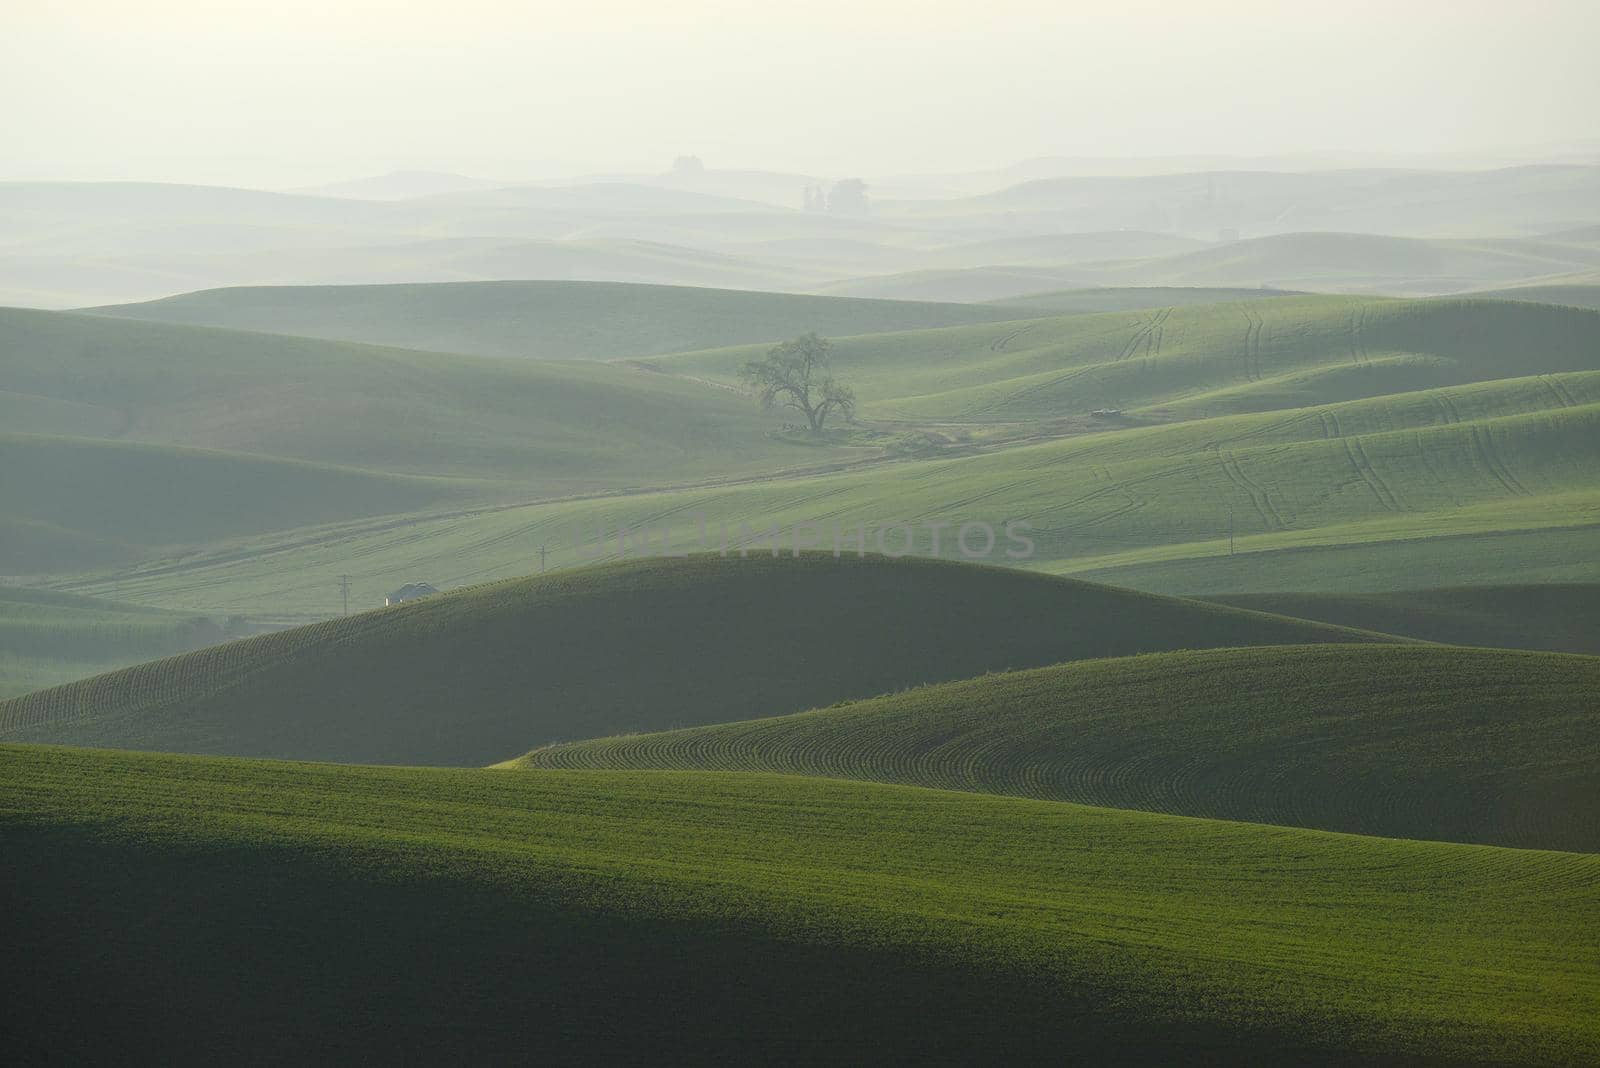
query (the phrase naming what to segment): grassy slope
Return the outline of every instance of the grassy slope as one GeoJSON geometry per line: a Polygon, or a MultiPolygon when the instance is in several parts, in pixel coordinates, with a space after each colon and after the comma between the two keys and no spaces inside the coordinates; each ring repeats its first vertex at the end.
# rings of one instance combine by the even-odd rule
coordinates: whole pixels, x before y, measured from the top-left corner
{"type": "Polygon", "coordinates": [[[204,617],[162,611],[45,590],[0,586],[0,699],[96,674],[157,657],[173,654],[224,640],[224,627],[204,617]]]}
{"type": "Polygon", "coordinates": [[[744,719],[998,670],[1158,649],[1362,639],[1364,633],[1005,570],[933,561],[803,557],[724,559],[714,556],[635,562],[480,587],[403,606],[262,636],[0,703],[0,737],[18,740],[240,755],[394,763],[485,764],[549,741],[744,719]]]}
{"type": "MultiPolygon", "coordinates": [[[[458,280],[465,285],[495,285],[506,279],[539,279],[534,285],[567,282],[580,285],[706,287],[722,290],[779,291],[805,288],[820,278],[818,272],[670,241],[633,239],[624,223],[609,237],[560,239],[487,244],[439,258],[437,273],[422,276],[395,271],[384,277],[342,277],[336,282],[404,284],[458,280]]],[[[529,340],[537,345],[542,333],[523,333],[521,351],[506,354],[526,355],[529,340]]],[[[283,280],[297,286],[314,279],[284,275],[283,280]]],[[[554,321],[560,314],[554,301],[544,309],[554,321]]],[[[505,339],[515,346],[516,337],[505,339]]]]}
{"type": "Polygon", "coordinates": [[[1078,663],[961,681],[813,712],[655,734],[584,741],[534,751],[515,763],[536,768],[751,770],[910,784],[1398,837],[1600,853],[1600,658],[1457,648],[1354,645],[1184,652],[1078,663]]]}
{"type": "Polygon", "coordinates": [[[876,785],[752,775],[545,773],[345,768],[10,747],[0,749],[0,830],[7,847],[5,941],[32,965],[6,971],[7,1032],[32,1041],[31,1054],[107,1054],[132,1038],[154,1055],[454,1060],[523,1057],[531,1047],[556,1060],[728,1056],[746,1060],[851,1058],[867,1048],[906,1058],[1276,1060],[1400,1056],[1507,1062],[1581,1061],[1600,1055],[1600,857],[1389,840],[876,785]]]}
{"type": "Polygon", "coordinates": [[[958,266],[848,279],[827,284],[817,291],[836,295],[983,301],[1024,298],[1029,278],[1056,287],[1151,286],[1273,287],[1331,292],[1374,292],[1421,296],[1477,290],[1497,285],[1564,280],[1591,274],[1600,263],[1600,255],[1594,248],[1530,239],[1428,240],[1368,233],[1302,232],[1267,236],[1160,255],[1102,257],[1101,262],[1076,262],[1063,257],[1053,265],[1022,257],[987,261],[1012,266],[958,266]]]}
{"type": "Polygon", "coordinates": [[[51,307],[123,302],[229,285],[410,282],[523,278],[570,278],[774,289],[816,284],[822,275],[709,250],[720,230],[753,238],[785,232],[799,212],[776,212],[709,198],[665,200],[660,192],[619,196],[599,185],[548,194],[474,198],[426,197],[386,203],[199,187],[134,183],[0,183],[0,217],[11,240],[0,260],[0,303],[50,302],[51,307]]]}
{"type": "MultiPolygon", "coordinates": [[[[1391,301],[1333,297],[1288,297],[1269,300],[1105,313],[847,339],[839,343],[834,370],[855,388],[869,417],[978,423],[1051,419],[1110,406],[1159,418],[1194,418],[1307,405],[1538,373],[1600,370],[1600,314],[1589,311],[1485,301],[1391,301]]],[[[664,357],[654,363],[668,370],[731,383],[751,350],[734,348],[664,357]]]]}
{"type": "Polygon", "coordinates": [[[72,420],[72,428],[55,432],[234,450],[403,473],[580,484],[608,477],[636,480],[692,470],[699,477],[797,451],[767,442],[763,434],[775,424],[746,400],[717,390],[615,366],[513,362],[206,328],[12,309],[0,311],[0,341],[6,354],[0,383],[17,414],[45,405],[29,428],[39,432],[72,420]]]}
{"type": "MultiPolygon", "coordinates": [[[[1581,310],[1490,302],[1390,302],[1288,297],[1256,303],[1175,309],[1163,316],[1131,312],[848,339],[841,344],[840,369],[857,385],[868,413],[968,421],[951,434],[1054,433],[1059,420],[1107,402],[1131,412],[1122,428],[957,459],[937,459],[827,477],[543,505],[488,514],[421,518],[401,533],[388,523],[303,535],[262,537],[163,567],[84,581],[84,592],[175,607],[304,615],[335,610],[338,575],[354,572],[370,598],[414,577],[449,585],[527,572],[538,544],[549,545],[556,566],[575,561],[573,525],[672,519],[685,529],[698,509],[715,524],[911,519],[1027,519],[1039,529],[1037,566],[1092,574],[1120,584],[1182,592],[1397,588],[1471,582],[1592,581],[1592,554],[1572,549],[1594,535],[1595,405],[1600,402],[1600,316],[1581,310]],[[1421,538],[1456,538],[1445,555],[1421,538]],[[1230,524],[1240,557],[1226,558],[1230,524]],[[1225,417],[1218,413],[1313,406],[1225,417]]],[[[558,454],[588,474],[667,470],[726,471],[796,455],[825,460],[836,450],[795,448],[753,433],[674,450],[660,447],[669,425],[603,460],[596,456],[595,406],[575,406],[553,391],[554,420],[582,416],[584,436],[558,454]]],[[[742,355],[738,349],[668,358],[662,365],[696,376],[726,375],[742,355]]],[[[497,418],[513,390],[495,391],[473,372],[497,418]]],[[[394,453],[392,419],[368,428],[394,453]]],[[[563,365],[615,380],[624,367],[563,365]]],[[[531,365],[500,360],[490,366],[512,376],[531,365]]],[[[525,455],[503,455],[491,465],[535,463],[525,455]]],[[[448,457],[460,467],[474,454],[452,446],[448,457]]],[[[641,399],[660,383],[637,374],[641,399]]],[[[757,418],[729,394],[737,419],[757,418]]],[[[300,433],[288,445],[305,448],[316,436],[300,433]]]]}
{"type": "MultiPolygon", "coordinates": [[[[483,490],[466,481],[403,476],[239,453],[95,439],[0,433],[0,495],[8,515],[121,545],[120,560],[137,559],[153,546],[192,545],[250,534],[385,513],[408,512],[481,498],[483,490]]],[[[75,547],[20,539],[0,547],[0,572],[12,574],[59,570],[84,558],[75,547]]],[[[105,559],[91,548],[90,559],[105,559]]]]}
{"type": "Polygon", "coordinates": [[[1222,595],[1210,599],[1228,605],[1451,644],[1534,649],[1600,655],[1600,584],[1553,584],[1539,585],[1464,587],[1367,594],[1301,593],[1222,595]]]}
{"type": "Polygon", "coordinates": [[[786,339],[808,330],[834,336],[937,327],[1015,317],[1011,310],[682,287],[558,281],[509,281],[418,285],[254,287],[203,291],[141,304],[94,309],[95,313],[178,323],[218,326],[481,355],[563,359],[639,356],[786,339]]]}
{"type": "Polygon", "coordinates": [[[1505,289],[1476,292],[1471,295],[1478,298],[1550,303],[1600,310],[1600,284],[1579,285],[1532,285],[1505,289]]]}
{"type": "Polygon", "coordinates": [[[1212,545],[1208,551],[1121,553],[1059,568],[1082,578],[1181,596],[1209,597],[1247,593],[1280,594],[1314,590],[1348,593],[1406,592],[1462,583],[1486,585],[1595,583],[1600,577],[1593,550],[1600,533],[1600,509],[1591,492],[1574,498],[1508,499],[1503,505],[1413,516],[1409,522],[1392,527],[1381,523],[1322,529],[1302,538],[1245,539],[1237,555],[1229,555],[1225,545],[1212,545]]]}
{"type": "Polygon", "coordinates": [[[1137,176],[1085,176],[1028,181],[1002,190],[957,200],[900,202],[882,213],[903,223],[915,218],[968,226],[1004,224],[1009,231],[1029,226],[1057,231],[1139,228],[1186,233],[1209,239],[1221,228],[1237,228],[1249,233],[1283,234],[1287,231],[1352,231],[1361,234],[1403,234],[1429,238],[1546,231],[1593,219],[1600,185],[1600,167],[1539,164],[1484,171],[1423,171],[1407,169],[1356,169],[1307,172],[1225,171],[1137,176]]]}
{"type": "Polygon", "coordinates": [[[178,545],[370,515],[743,475],[835,461],[860,451],[790,446],[770,436],[781,420],[728,391],[621,366],[516,362],[60,313],[0,309],[0,416],[4,416],[5,521],[19,525],[0,557],[0,572],[29,573],[98,566],[150,554],[151,546],[178,545]]]}
{"type": "Polygon", "coordinates": [[[1035,293],[989,302],[995,306],[1005,308],[1018,314],[1053,315],[1094,313],[1201,304],[1227,303],[1244,300],[1258,300],[1271,297],[1304,295],[1292,291],[1252,288],[1161,286],[1128,286],[1124,287],[1098,287],[1035,293]]]}
{"type": "Polygon", "coordinates": [[[1352,287],[1402,293],[1439,293],[1481,288],[1495,281],[1557,276],[1595,267],[1600,259],[1592,249],[1525,239],[1430,240],[1359,233],[1308,232],[1267,236],[1165,257],[1109,266],[1106,274],[1127,279],[1209,285],[1272,284],[1292,288],[1339,289],[1352,287]]]}
{"type": "Polygon", "coordinates": [[[1056,267],[1023,265],[1013,266],[1004,265],[955,268],[936,268],[849,278],[817,287],[816,292],[834,298],[971,303],[995,302],[1023,297],[1028,294],[1071,287],[1097,285],[1102,279],[1090,265],[1077,264],[1056,267]]]}
{"type": "Polygon", "coordinates": [[[955,268],[1002,264],[1051,266],[1073,263],[1166,256],[1205,247],[1202,241],[1162,233],[1125,230],[1099,232],[1049,233],[1003,237],[951,245],[925,251],[919,258],[928,268],[955,268]]]}
{"type": "MultiPolygon", "coordinates": [[[[825,477],[530,506],[493,513],[420,520],[404,528],[352,525],[311,537],[296,533],[138,571],[85,579],[72,587],[103,596],[173,607],[281,614],[337,611],[338,575],[355,571],[368,599],[416,576],[441,585],[526,573],[539,544],[549,544],[551,566],[569,567],[605,526],[607,555],[615,555],[617,526],[670,528],[675,547],[693,546],[703,516],[714,548],[722,529],[736,542],[770,525],[945,522],[1026,520],[1033,528],[1034,556],[1024,561],[1005,559],[1008,543],[998,538],[992,561],[1095,576],[1117,585],[1185,593],[1395,589],[1471,583],[1588,582],[1599,579],[1592,548],[1600,520],[1595,477],[1600,464],[1600,373],[1509,380],[1304,409],[1085,435],[957,458],[901,463],[825,477]]],[[[957,556],[950,525],[941,536],[940,553],[957,556]]],[[[917,552],[931,552],[931,531],[918,527],[917,552]]],[[[889,531],[882,551],[898,552],[904,535],[889,531]]]]}

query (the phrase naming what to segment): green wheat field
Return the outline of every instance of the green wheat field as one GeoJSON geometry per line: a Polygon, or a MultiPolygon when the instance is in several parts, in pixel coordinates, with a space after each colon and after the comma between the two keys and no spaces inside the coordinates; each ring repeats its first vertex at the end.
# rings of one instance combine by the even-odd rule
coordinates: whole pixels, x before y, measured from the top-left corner
{"type": "Polygon", "coordinates": [[[1552,166],[1483,171],[1260,173],[1242,237],[1135,224],[1152,211],[1211,204],[1161,178],[1039,179],[941,199],[885,196],[866,217],[765,203],[763,171],[679,181],[467,188],[402,199],[137,184],[0,182],[0,230],[27,220],[26,254],[1,252],[0,425],[0,1059],[7,1063],[755,1063],[1600,1064],[1600,295],[1600,167],[1552,166]],[[815,433],[797,411],[758,405],[750,369],[814,332],[850,402],[815,433]]]}

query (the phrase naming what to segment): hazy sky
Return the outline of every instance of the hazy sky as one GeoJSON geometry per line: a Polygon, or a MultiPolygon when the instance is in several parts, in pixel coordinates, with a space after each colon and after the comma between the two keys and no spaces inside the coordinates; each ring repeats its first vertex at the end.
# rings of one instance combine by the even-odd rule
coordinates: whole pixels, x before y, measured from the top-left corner
{"type": "Polygon", "coordinates": [[[711,166],[747,166],[835,175],[981,169],[1040,155],[1266,154],[1321,149],[1429,152],[1600,137],[1600,20],[1594,0],[1166,3],[874,0],[725,3],[714,0],[572,0],[558,5],[500,0],[271,0],[0,0],[0,177],[140,178],[284,186],[404,168],[457,170],[507,179],[602,169],[664,169],[675,154],[696,152],[711,166]]]}

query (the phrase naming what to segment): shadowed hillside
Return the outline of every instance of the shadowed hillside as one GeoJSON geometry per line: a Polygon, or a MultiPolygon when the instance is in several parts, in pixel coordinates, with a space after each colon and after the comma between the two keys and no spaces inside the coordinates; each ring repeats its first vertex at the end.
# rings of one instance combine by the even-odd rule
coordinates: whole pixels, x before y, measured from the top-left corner
{"type": "Polygon", "coordinates": [[[22,1043],[20,1059],[118,1059],[130,1046],[161,1060],[522,1061],[532,1047],[553,1062],[855,1060],[863,1049],[886,1049],[913,1061],[1118,1062],[1588,1062],[1600,1055],[1596,856],[1391,840],[870,784],[752,775],[354,768],[0,746],[0,832],[6,844],[0,934],[25,967],[0,972],[0,1031],[22,1043]]]}
{"type": "Polygon", "coordinates": [[[0,573],[27,574],[134,561],[164,546],[187,546],[249,534],[469,501],[482,495],[482,488],[446,479],[410,477],[240,453],[85,438],[0,433],[0,491],[7,513],[53,531],[70,532],[63,543],[25,537],[0,543],[0,573]],[[90,543],[76,545],[73,535],[90,543]]]}
{"type": "Polygon", "coordinates": [[[1221,595],[1208,599],[1238,607],[1458,645],[1535,649],[1582,654],[1600,654],[1600,584],[1551,584],[1514,586],[1482,586],[1360,594],[1306,593],[1221,595]]]}
{"type": "Polygon", "coordinates": [[[1371,639],[1359,632],[1007,570],[933,561],[810,557],[700,557],[630,562],[478,587],[401,606],[261,636],[44,691],[0,705],[0,739],[175,751],[387,763],[485,764],[546,742],[725,721],[797,710],[932,682],[1073,659],[1162,649],[1371,639]]]}

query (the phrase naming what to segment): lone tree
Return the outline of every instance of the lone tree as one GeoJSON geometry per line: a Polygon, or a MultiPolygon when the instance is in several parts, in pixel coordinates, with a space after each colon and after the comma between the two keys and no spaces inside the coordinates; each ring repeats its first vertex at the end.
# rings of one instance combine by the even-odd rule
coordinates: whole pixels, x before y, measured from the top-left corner
{"type": "Polygon", "coordinates": [[[853,392],[828,374],[832,344],[813,331],[771,348],[764,359],[748,361],[742,369],[742,378],[757,392],[764,410],[781,405],[803,413],[812,433],[821,433],[830,414],[836,412],[848,421],[854,416],[855,400],[853,392]]]}
{"type": "Polygon", "coordinates": [[[869,213],[868,185],[860,178],[849,178],[837,182],[833,187],[828,198],[828,210],[833,213],[851,215],[864,215],[869,213]]]}

